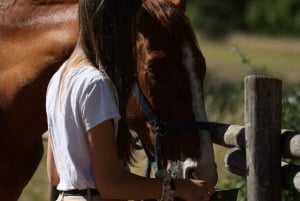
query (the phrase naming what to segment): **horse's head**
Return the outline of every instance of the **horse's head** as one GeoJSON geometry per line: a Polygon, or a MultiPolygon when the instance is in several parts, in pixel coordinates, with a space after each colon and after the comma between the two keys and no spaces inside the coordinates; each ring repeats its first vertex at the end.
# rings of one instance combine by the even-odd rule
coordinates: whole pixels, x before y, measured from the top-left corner
{"type": "MultiPolygon", "coordinates": [[[[168,124],[166,125],[186,122],[205,121],[206,116],[203,99],[203,81],[205,74],[206,67],[204,58],[199,49],[197,43],[193,30],[184,12],[185,5],[185,1],[173,0],[158,1],[156,0],[145,0],[142,7],[137,16],[137,23],[138,39],[136,44],[137,60],[137,80],[142,92],[153,109],[154,113],[161,120],[168,124]]],[[[187,178],[191,177],[208,180],[213,186],[217,178],[211,139],[207,131],[188,130],[178,132],[169,131],[163,139],[162,146],[162,156],[165,166],[167,160],[172,161],[180,161],[182,172],[177,176],[187,178]]],[[[128,107],[128,121],[132,129],[136,131],[142,141],[153,155],[155,151],[155,126],[150,124],[148,118],[135,97],[131,97],[128,107]]]]}

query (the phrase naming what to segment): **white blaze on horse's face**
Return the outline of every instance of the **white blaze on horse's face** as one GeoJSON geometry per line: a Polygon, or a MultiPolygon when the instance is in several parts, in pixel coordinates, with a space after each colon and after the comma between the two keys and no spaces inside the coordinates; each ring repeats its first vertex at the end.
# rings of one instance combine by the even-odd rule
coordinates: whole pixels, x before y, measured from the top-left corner
{"type": "MultiPolygon", "coordinates": [[[[214,185],[216,184],[217,178],[216,166],[215,166],[213,149],[212,142],[210,135],[207,131],[198,131],[201,139],[200,144],[202,150],[200,151],[201,155],[197,161],[192,160],[189,158],[184,158],[177,162],[177,164],[171,163],[168,166],[169,169],[176,169],[176,177],[187,178],[203,179],[214,185]]],[[[184,61],[183,61],[187,71],[189,77],[190,83],[190,88],[192,96],[192,104],[193,112],[195,117],[195,121],[206,121],[207,119],[203,100],[202,83],[199,79],[197,75],[196,68],[196,57],[188,44],[185,44],[182,50],[184,61]]]]}
{"type": "Polygon", "coordinates": [[[184,61],[183,61],[189,76],[191,89],[192,99],[192,105],[195,118],[195,121],[206,120],[206,116],[204,108],[203,97],[201,82],[198,78],[196,71],[196,66],[195,57],[191,48],[188,44],[185,44],[185,45],[182,50],[184,61]]]}

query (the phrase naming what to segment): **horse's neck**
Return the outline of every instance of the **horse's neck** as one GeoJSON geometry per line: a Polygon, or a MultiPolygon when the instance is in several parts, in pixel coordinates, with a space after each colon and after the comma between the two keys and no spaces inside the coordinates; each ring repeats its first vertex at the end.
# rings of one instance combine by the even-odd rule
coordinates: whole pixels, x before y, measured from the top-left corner
{"type": "Polygon", "coordinates": [[[0,48],[6,51],[0,51],[0,85],[1,92],[8,94],[5,100],[7,103],[14,98],[14,94],[18,92],[20,86],[25,86],[31,81],[36,79],[51,66],[53,70],[55,65],[57,65],[68,56],[74,47],[78,37],[77,4],[60,4],[53,6],[35,6],[18,2],[14,5],[10,5],[7,9],[0,10],[0,48]],[[10,79],[14,80],[9,86],[1,82],[10,79]]]}

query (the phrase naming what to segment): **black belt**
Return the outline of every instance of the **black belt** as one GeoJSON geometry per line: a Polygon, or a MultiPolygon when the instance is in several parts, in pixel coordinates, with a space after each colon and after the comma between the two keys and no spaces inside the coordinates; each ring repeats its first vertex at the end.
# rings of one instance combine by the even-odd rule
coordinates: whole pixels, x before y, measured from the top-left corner
{"type": "Polygon", "coordinates": [[[86,196],[88,195],[88,191],[90,191],[90,193],[92,196],[99,195],[100,195],[97,189],[81,189],[83,190],[77,189],[72,189],[74,190],[62,191],[60,192],[63,193],[64,196],[86,196]]]}

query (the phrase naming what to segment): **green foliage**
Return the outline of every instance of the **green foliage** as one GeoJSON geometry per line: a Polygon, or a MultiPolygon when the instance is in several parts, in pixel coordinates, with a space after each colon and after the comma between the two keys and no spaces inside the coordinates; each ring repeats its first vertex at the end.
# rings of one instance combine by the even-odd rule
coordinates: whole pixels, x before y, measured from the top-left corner
{"type": "Polygon", "coordinates": [[[190,0],[188,3],[188,13],[192,10],[192,21],[196,28],[202,31],[203,34],[210,37],[221,37],[226,36],[226,34],[236,30],[241,31],[250,31],[254,33],[264,33],[272,35],[300,36],[300,0],[196,0],[190,0]]]}
{"type": "MultiPolygon", "coordinates": [[[[282,109],[282,128],[286,128],[287,129],[296,131],[300,131],[300,123],[299,125],[300,119],[300,85],[297,85],[292,87],[285,90],[283,94],[282,109]]],[[[282,196],[283,194],[283,197],[284,201],[293,201],[300,200],[300,193],[284,190],[282,196]]],[[[288,161],[286,162],[292,163],[298,165],[300,165],[300,160],[298,160],[284,159],[288,161]]]]}
{"type": "MultiPolygon", "coordinates": [[[[222,83],[222,84],[213,81],[213,76],[209,74],[206,77],[206,82],[210,83],[205,85],[205,92],[206,96],[205,101],[207,110],[210,116],[214,116],[214,121],[225,122],[224,117],[229,116],[234,116],[233,114],[237,115],[240,109],[243,105],[243,83],[231,84],[233,83],[222,83]]],[[[242,119],[241,113],[237,118],[230,120],[233,121],[238,121],[242,119]]],[[[237,124],[243,122],[234,122],[237,124]]]]}
{"type": "Polygon", "coordinates": [[[284,190],[282,194],[282,200],[285,201],[299,201],[300,199],[300,193],[288,191],[284,190]]]}
{"type": "Polygon", "coordinates": [[[245,4],[246,0],[201,0],[193,6],[197,7],[196,8],[197,18],[194,19],[194,23],[197,29],[202,30],[204,34],[210,37],[222,37],[237,27],[240,27],[242,23],[245,8],[245,4]]]}
{"type": "Polygon", "coordinates": [[[263,0],[265,1],[259,0],[252,0],[252,2],[249,6],[248,10],[246,14],[246,20],[247,27],[251,30],[256,32],[258,31],[267,33],[278,34],[290,34],[294,35],[298,33],[300,24],[299,23],[299,13],[300,5],[298,0],[263,0]]]}
{"type": "Polygon", "coordinates": [[[282,108],[283,106],[282,115],[282,128],[286,128],[287,129],[300,131],[300,85],[296,86],[295,86],[288,89],[283,93],[283,102],[282,108]]]}

